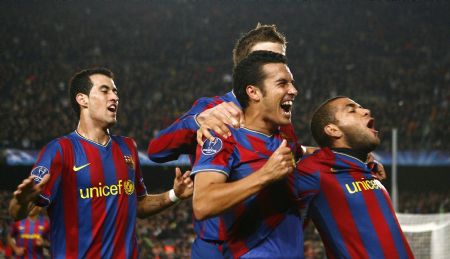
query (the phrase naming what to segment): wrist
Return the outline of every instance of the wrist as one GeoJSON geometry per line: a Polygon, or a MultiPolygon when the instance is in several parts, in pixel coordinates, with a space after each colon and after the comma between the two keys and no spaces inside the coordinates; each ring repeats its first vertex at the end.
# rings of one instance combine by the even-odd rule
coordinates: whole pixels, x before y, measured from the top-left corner
{"type": "Polygon", "coordinates": [[[181,200],[175,193],[174,189],[171,189],[169,192],[169,200],[174,203],[175,203],[181,200]]]}

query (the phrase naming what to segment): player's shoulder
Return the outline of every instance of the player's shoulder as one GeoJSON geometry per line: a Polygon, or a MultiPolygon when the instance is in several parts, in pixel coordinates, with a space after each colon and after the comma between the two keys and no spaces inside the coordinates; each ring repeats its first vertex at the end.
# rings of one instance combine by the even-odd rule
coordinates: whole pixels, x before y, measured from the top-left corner
{"type": "Polygon", "coordinates": [[[135,140],[131,137],[119,135],[110,135],[112,141],[119,142],[119,143],[122,142],[132,146],[137,147],[137,144],[135,140]]]}
{"type": "Polygon", "coordinates": [[[298,163],[298,167],[301,168],[318,168],[319,165],[324,164],[328,164],[331,159],[332,152],[329,149],[325,148],[320,148],[322,149],[318,149],[311,154],[305,155],[302,158],[298,163]]]}

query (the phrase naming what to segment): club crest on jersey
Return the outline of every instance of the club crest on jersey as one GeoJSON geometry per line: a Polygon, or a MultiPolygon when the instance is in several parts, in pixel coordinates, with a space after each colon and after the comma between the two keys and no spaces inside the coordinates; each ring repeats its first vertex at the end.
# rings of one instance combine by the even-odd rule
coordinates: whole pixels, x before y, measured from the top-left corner
{"type": "Polygon", "coordinates": [[[35,175],[34,182],[37,184],[41,182],[43,177],[48,174],[49,174],[49,169],[43,166],[37,166],[31,171],[31,175],[35,175]]]}
{"type": "Polygon", "coordinates": [[[213,155],[217,153],[222,149],[223,145],[222,141],[221,139],[216,137],[213,141],[211,141],[208,139],[205,141],[202,147],[202,153],[205,155],[213,155]]]}
{"type": "Polygon", "coordinates": [[[132,169],[135,170],[135,163],[132,157],[133,156],[124,155],[124,159],[126,164],[132,169]]]}

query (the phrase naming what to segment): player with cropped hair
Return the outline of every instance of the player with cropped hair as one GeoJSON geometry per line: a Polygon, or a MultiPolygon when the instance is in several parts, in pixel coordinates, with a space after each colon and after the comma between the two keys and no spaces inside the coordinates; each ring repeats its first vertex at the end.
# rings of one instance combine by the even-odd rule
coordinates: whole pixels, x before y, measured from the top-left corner
{"type": "Polygon", "coordinates": [[[233,91],[242,106],[246,120],[245,126],[235,129],[230,127],[231,137],[226,137],[213,133],[214,140],[207,139],[202,146],[198,146],[194,165],[191,174],[195,176],[193,202],[194,216],[200,220],[218,215],[219,231],[224,242],[220,239],[203,241],[220,244],[225,258],[300,258],[303,254],[302,221],[294,207],[293,198],[289,185],[289,179],[295,164],[292,151],[297,143],[285,141],[279,126],[290,125],[293,102],[298,92],[294,85],[294,79],[287,65],[285,56],[269,51],[253,51],[235,67],[233,75],[233,91]]]}
{"type": "MultiPolygon", "coordinates": [[[[206,97],[198,99],[194,104],[191,109],[178,119],[171,125],[165,129],[161,130],[157,136],[149,142],[148,153],[150,159],[159,163],[165,162],[177,159],[182,154],[189,154],[192,162],[194,161],[195,151],[198,144],[203,142],[203,136],[212,140],[211,130],[222,136],[227,137],[231,135],[231,132],[227,125],[229,125],[236,129],[244,125],[244,119],[240,104],[232,90],[225,95],[212,97],[206,97]]],[[[264,25],[258,24],[255,28],[246,33],[237,41],[233,51],[233,62],[235,66],[252,52],[259,50],[263,50],[275,52],[284,55],[286,54],[286,40],[283,34],[278,31],[275,25],[264,25]]],[[[222,258],[221,245],[224,240],[219,227],[219,218],[215,217],[202,220],[194,220],[194,227],[196,238],[192,248],[192,258],[222,258]]],[[[304,150],[299,144],[294,132],[294,128],[290,124],[281,126],[283,137],[296,145],[295,152],[296,159],[301,156],[304,150]]]]}
{"type": "Polygon", "coordinates": [[[51,253],[53,258],[138,258],[138,252],[136,236],[136,217],[147,217],[173,205],[178,198],[184,199],[192,196],[192,182],[188,171],[183,176],[177,167],[173,190],[164,193],[153,195],[148,195],[142,176],[136,144],[132,138],[111,135],[108,129],[116,123],[119,104],[119,96],[112,72],[103,68],[82,70],[75,74],[70,83],[69,96],[73,108],[79,118],[77,129],[69,134],[54,140],[43,148],[31,172],[31,176],[27,178],[18,186],[10,203],[9,212],[15,220],[24,219],[35,205],[47,208],[51,224],[51,253]]]}
{"type": "Polygon", "coordinates": [[[401,229],[391,203],[389,195],[374,173],[371,165],[366,163],[367,157],[380,143],[378,132],[375,128],[375,121],[370,112],[354,101],[344,96],[338,96],[325,102],[314,112],[311,122],[311,130],[314,138],[321,148],[312,155],[301,160],[297,166],[294,181],[300,207],[307,211],[308,215],[313,221],[320,234],[326,249],[327,257],[332,258],[414,258],[412,252],[401,229]]]}

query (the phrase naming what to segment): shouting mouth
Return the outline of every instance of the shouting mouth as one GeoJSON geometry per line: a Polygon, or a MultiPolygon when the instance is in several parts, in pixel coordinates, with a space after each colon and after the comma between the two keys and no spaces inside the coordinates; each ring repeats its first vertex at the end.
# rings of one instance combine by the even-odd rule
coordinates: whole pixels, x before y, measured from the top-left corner
{"type": "Polygon", "coordinates": [[[293,102],[292,100],[286,100],[288,101],[283,101],[280,106],[282,110],[283,115],[288,116],[290,117],[291,115],[292,110],[293,102]]]}

